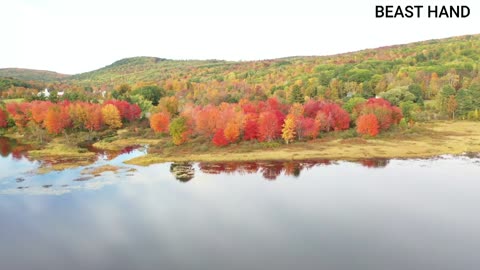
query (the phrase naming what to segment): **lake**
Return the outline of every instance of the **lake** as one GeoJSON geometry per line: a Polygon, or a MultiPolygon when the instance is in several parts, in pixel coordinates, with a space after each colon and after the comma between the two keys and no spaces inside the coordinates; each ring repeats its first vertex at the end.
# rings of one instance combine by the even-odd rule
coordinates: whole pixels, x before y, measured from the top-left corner
{"type": "Polygon", "coordinates": [[[477,269],[480,264],[480,218],[477,214],[480,203],[480,159],[477,155],[461,156],[443,156],[431,159],[389,160],[366,160],[358,163],[339,161],[315,160],[295,162],[199,163],[166,163],[143,167],[124,165],[122,161],[145,154],[146,148],[131,148],[119,153],[98,153],[98,160],[89,166],[42,174],[35,172],[43,162],[30,160],[24,147],[6,139],[0,139],[0,269],[116,269],[398,269],[477,269]],[[117,169],[100,173],[93,169],[109,165],[117,169]]]}

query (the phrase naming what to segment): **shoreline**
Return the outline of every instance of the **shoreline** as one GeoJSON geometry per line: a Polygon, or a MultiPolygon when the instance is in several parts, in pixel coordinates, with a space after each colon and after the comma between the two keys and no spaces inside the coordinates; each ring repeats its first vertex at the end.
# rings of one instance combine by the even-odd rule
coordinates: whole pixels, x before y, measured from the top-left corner
{"type": "MultiPolygon", "coordinates": [[[[365,138],[354,136],[349,136],[348,131],[329,135],[310,141],[304,141],[287,144],[278,141],[270,143],[242,142],[224,147],[213,147],[210,142],[194,140],[184,145],[174,146],[170,143],[170,138],[149,136],[145,138],[129,133],[124,130],[119,130],[114,138],[106,138],[93,144],[96,149],[107,151],[120,151],[127,147],[143,145],[148,145],[148,154],[125,161],[125,164],[144,166],[158,163],[173,162],[240,162],[257,161],[328,160],[359,161],[369,159],[392,159],[429,158],[447,154],[456,155],[472,153],[480,153],[480,122],[464,121],[435,121],[427,123],[418,123],[415,127],[401,130],[394,130],[386,132],[375,138],[365,138]]],[[[69,162],[51,165],[49,170],[61,170],[67,168],[82,166],[94,162],[95,154],[84,148],[67,144],[62,137],[58,137],[39,149],[30,150],[28,154],[38,160],[65,160],[69,162]]],[[[8,135],[21,141],[21,137],[16,134],[8,135]]]]}
{"type": "Polygon", "coordinates": [[[359,137],[348,139],[332,139],[328,140],[318,139],[308,142],[299,142],[288,145],[283,144],[277,148],[256,150],[247,152],[234,152],[230,147],[222,148],[212,153],[171,154],[167,155],[157,154],[150,154],[125,161],[126,164],[145,166],[157,163],[172,162],[215,162],[270,161],[274,160],[281,161],[320,159],[354,161],[369,159],[393,159],[428,158],[447,154],[454,155],[459,155],[467,153],[480,153],[480,122],[456,121],[458,122],[435,122],[423,124],[419,130],[411,134],[395,134],[391,137],[381,138],[363,139],[359,137]]]}

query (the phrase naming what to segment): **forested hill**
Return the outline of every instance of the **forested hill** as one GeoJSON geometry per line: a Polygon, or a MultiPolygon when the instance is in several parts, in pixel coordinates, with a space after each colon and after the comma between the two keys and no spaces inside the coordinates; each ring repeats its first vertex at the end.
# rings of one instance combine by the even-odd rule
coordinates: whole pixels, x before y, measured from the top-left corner
{"type": "MultiPolygon", "coordinates": [[[[127,58],[117,61],[112,64],[100,69],[89,72],[74,75],[68,78],[68,81],[90,86],[98,86],[104,84],[111,86],[127,83],[128,84],[134,84],[140,82],[160,82],[170,78],[183,77],[187,73],[196,73],[206,68],[217,67],[225,67],[228,62],[215,60],[204,60],[206,61],[196,60],[183,61],[177,60],[171,60],[153,57],[134,57],[127,58]]],[[[220,72],[221,70],[215,69],[215,72],[220,72]]]]}
{"type": "Polygon", "coordinates": [[[214,60],[187,60],[183,61],[149,57],[138,57],[123,59],[101,69],[71,76],[47,73],[39,78],[39,73],[28,74],[26,70],[17,70],[19,75],[14,74],[14,70],[2,75],[27,80],[36,80],[51,81],[56,77],[58,82],[48,84],[49,88],[62,90],[87,88],[96,93],[100,90],[109,92],[123,84],[128,84],[134,89],[142,86],[154,84],[165,90],[168,95],[174,95],[183,102],[191,101],[197,104],[219,103],[223,101],[234,102],[244,98],[264,100],[269,97],[275,97],[288,102],[301,101],[307,98],[323,98],[331,100],[345,100],[353,96],[370,97],[390,91],[401,98],[406,88],[410,87],[417,97],[426,100],[434,99],[443,88],[448,86],[455,91],[480,88],[479,66],[480,46],[480,34],[378,48],[328,56],[309,56],[257,61],[238,62],[214,60]]]}
{"type": "MultiPolygon", "coordinates": [[[[355,93],[362,92],[369,95],[381,92],[393,87],[415,83],[427,89],[432,76],[440,78],[448,76],[445,80],[459,80],[455,88],[460,87],[477,76],[480,51],[480,35],[471,35],[437,40],[433,40],[367,50],[330,56],[294,57],[270,60],[242,62],[231,62],[214,60],[196,61],[182,61],[148,57],[140,57],[123,59],[101,69],[68,77],[66,81],[84,86],[113,88],[124,83],[134,85],[140,82],[157,84],[164,88],[178,91],[185,90],[227,91],[234,95],[242,96],[250,92],[263,93],[268,96],[280,90],[277,95],[282,96],[295,84],[299,84],[307,96],[318,95],[327,90],[338,91],[340,97],[349,92],[355,93]]],[[[425,93],[427,99],[433,93],[425,93]]]]}
{"type": "Polygon", "coordinates": [[[61,74],[56,72],[51,71],[39,70],[28,69],[18,68],[4,68],[0,70],[0,77],[7,78],[13,78],[19,80],[26,81],[49,82],[55,82],[65,78],[70,75],[61,74]]]}

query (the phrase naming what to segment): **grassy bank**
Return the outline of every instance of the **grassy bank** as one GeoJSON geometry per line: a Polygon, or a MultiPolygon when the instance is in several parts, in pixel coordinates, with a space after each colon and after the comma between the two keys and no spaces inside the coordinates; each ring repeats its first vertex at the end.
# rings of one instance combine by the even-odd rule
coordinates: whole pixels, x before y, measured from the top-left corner
{"type": "Polygon", "coordinates": [[[46,173],[53,170],[57,171],[70,168],[89,165],[95,161],[96,153],[88,152],[86,149],[77,147],[67,143],[63,138],[56,138],[40,149],[33,150],[29,151],[29,155],[31,158],[43,161],[43,166],[38,171],[38,173],[46,173]]]}
{"type": "MultiPolygon", "coordinates": [[[[169,137],[156,135],[148,129],[140,129],[133,127],[128,127],[115,133],[97,134],[96,138],[104,138],[94,144],[95,148],[112,151],[117,151],[129,146],[138,145],[149,145],[149,154],[129,160],[125,163],[137,165],[146,165],[164,162],[199,161],[213,162],[226,161],[286,160],[325,159],[357,160],[371,158],[408,158],[429,157],[444,154],[460,154],[466,152],[480,152],[480,122],[456,121],[439,121],[428,123],[419,123],[414,128],[392,130],[381,134],[375,138],[364,138],[356,136],[352,130],[323,134],[321,138],[310,141],[297,142],[287,145],[280,141],[267,143],[249,142],[241,142],[224,147],[214,147],[210,141],[196,137],[184,145],[177,146],[173,145],[169,137]]],[[[45,145],[39,145],[29,152],[30,156],[35,159],[46,161],[43,170],[48,171],[88,165],[96,161],[96,154],[78,146],[83,141],[87,138],[87,134],[70,134],[68,140],[62,136],[56,137],[45,145]]],[[[27,139],[13,133],[8,135],[25,143],[29,143],[27,139]]]]}
{"type": "Polygon", "coordinates": [[[240,161],[273,160],[331,159],[354,160],[369,158],[410,158],[429,157],[444,154],[460,154],[466,152],[480,152],[480,123],[463,121],[449,122],[420,123],[414,128],[401,131],[390,131],[376,138],[365,139],[361,138],[351,138],[341,139],[342,133],[307,142],[300,142],[288,145],[274,143],[269,147],[260,148],[249,143],[241,143],[223,148],[211,148],[207,151],[200,151],[191,145],[177,146],[175,151],[171,151],[170,147],[166,147],[161,151],[127,161],[128,164],[145,165],[164,162],[195,161],[240,161]]]}

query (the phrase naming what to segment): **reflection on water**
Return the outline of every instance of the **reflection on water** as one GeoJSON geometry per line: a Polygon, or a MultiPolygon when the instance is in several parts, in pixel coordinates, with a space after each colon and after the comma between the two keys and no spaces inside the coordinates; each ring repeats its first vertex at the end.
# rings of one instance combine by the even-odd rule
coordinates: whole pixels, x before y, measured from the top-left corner
{"type": "Polygon", "coordinates": [[[480,197],[480,158],[446,156],[434,159],[393,160],[376,163],[371,161],[358,163],[321,161],[221,163],[170,163],[139,167],[122,165],[123,160],[145,153],[138,149],[111,159],[98,159],[96,166],[118,166],[118,173],[105,172],[96,177],[82,174],[85,167],[40,175],[24,173],[31,162],[0,157],[2,168],[24,168],[16,175],[6,170],[0,171],[0,246],[0,269],[17,270],[30,269],[69,270],[100,269],[169,269],[235,269],[273,269],[277,270],[344,269],[394,270],[417,269],[477,269],[480,264],[480,219],[477,214],[480,197]],[[42,193],[56,196],[37,196],[42,193]]]}
{"type": "Polygon", "coordinates": [[[112,180],[107,181],[102,177],[98,177],[108,174],[114,175],[119,178],[129,178],[133,176],[131,172],[135,170],[134,166],[128,166],[122,163],[126,160],[146,154],[146,148],[137,146],[127,147],[119,151],[101,151],[90,146],[89,150],[98,154],[89,161],[90,165],[72,168],[61,171],[54,171],[42,174],[36,172],[41,167],[48,167],[55,164],[62,164],[71,162],[70,158],[62,158],[35,160],[30,157],[27,151],[30,147],[22,145],[11,139],[0,137],[0,148],[2,151],[2,158],[0,158],[0,195],[28,194],[31,195],[60,195],[81,190],[96,190],[119,182],[112,180]],[[96,169],[108,166],[113,169],[108,170],[102,174],[95,173],[96,169]]]}
{"type": "Polygon", "coordinates": [[[27,152],[30,148],[29,146],[24,145],[20,144],[15,140],[5,137],[1,137],[0,135],[0,155],[3,157],[7,157],[11,156],[14,160],[19,160],[25,157],[27,152]]]}
{"type": "MultiPolygon", "coordinates": [[[[234,173],[242,175],[259,173],[267,180],[275,180],[281,175],[296,177],[296,178],[300,177],[302,171],[310,169],[316,166],[323,166],[335,164],[337,163],[335,161],[322,159],[316,160],[284,161],[267,161],[245,162],[200,162],[198,165],[200,171],[206,174],[232,174],[234,173]]],[[[187,182],[193,178],[195,173],[195,170],[192,163],[171,163],[170,170],[177,180],[187,182]]],[[[381,168],[386,167],[389,162],[389,159],[366,159],[356,162],[357,163],[369,168],[381,168]]]]}
{"type": "Polygon", "coordinates": [[[170,172],[174,175],[176,179],[182,182],[187,182],[194,178],[194,173],[195,169],[193,168],[193,164],[190,162],[184,162],[180,163],[172,163],[170,166],[170,172]]]}
{"type": "Polygon", "coordinates": [[[96,153],[99,158],[107,160],[112,160],[122,155],[126,154],[130,154],[135,150],[136,150],[143,147],[139,145],[128,146],[120,150],[105,150],[94,147],[91,143],[83,146],[90,152],[96,153]]]}

